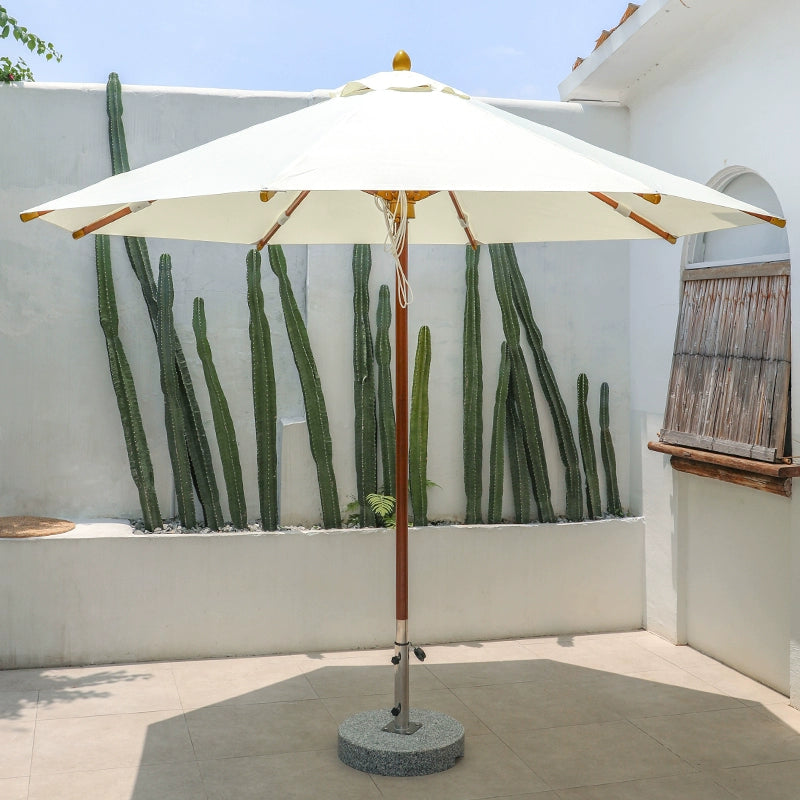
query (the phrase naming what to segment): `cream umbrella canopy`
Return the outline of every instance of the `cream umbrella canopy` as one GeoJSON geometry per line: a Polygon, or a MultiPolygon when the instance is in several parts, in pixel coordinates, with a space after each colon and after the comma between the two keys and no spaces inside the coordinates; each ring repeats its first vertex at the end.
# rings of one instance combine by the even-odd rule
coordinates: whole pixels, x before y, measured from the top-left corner
{"type": "Polygon", "coordinates": [[[602,149],[561,132],[494,108],[412,70],[403,51],[396,56],[393,71],[374,74],[336,89],[327,100],[132,171],[118,175],[21,213],[23,221],[39,218],[72,232],[75,239],[91,233],[242,243],[263,248],[266,244],[381,243],[389,237],[394,247],[397,269],[395,313],[397,475],[395,693],[393,733],[412,734],[408,684],[408,482],[407,316],[403,292],[408,273],[408,245],[593,240],[664,239],[673,244],[679,236],[764,222],[781,225],[785,222],[759,209],[695,183],[602,149]]]}

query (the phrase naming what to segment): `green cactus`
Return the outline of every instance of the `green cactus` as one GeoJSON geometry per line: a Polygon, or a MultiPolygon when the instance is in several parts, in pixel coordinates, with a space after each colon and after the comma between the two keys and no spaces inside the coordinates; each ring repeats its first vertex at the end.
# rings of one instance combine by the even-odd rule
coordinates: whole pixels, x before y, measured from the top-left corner
{"type": "Polygon", "coordinates": [[[515,514],[515,522],[525,524],[531,522],[530,489],[530,479],[527,455],[522,434],[521,419],[521,413],[517,397],[513,371],[512,369],[509,385],[507,404],[507,412],[506,435],[507,439],[515,514]]]}
{"type": "Polygon", "coordinates": [[[396,491],[396,482],[395,478],[396,464],[395,419],[393,403],[393,390],[391,368],[391,347],[389,333],[391,317],[390,291],[387,284],[380,286],[377,310],[377,326],[375,350],[377,366],[377,394],[378,430],[381,453],[382,469],[383,494],[395,496],[396,491]]]}
{"type": "Polygon", "coordinates": [[[171,273],[171,260],[169,255],[162,254],[159,265],[158,302],[158,314],[157,318],[160,372],[162,389],[165,403],[165,420],[169,452],[174,476],[178,510],[178,515],[182,525],[189,528],[195,527],[196,523],[190,463],[185,445],[185,431],[184,420],[180,405],[176,372],[174,366],[174,341],[172,336],[173,320],[172,308],[174,295],[171,273]]]}
{"type": "Polygon", "coordinates": [[[511,368],[507,344],[504,340],[501,346],[501,356],[494,408],[490,450],[488,502],[487,520],[489,524],[498,524],[502,522],[502,512],[505,464],[504,463],[505,432],[507,423],[507,403],[511,368]]]}
{"type": "Polygon", "coordinates": [[[591,520],[602,516],[597,466],[593,436],[588,408],[588,379],[585,373],[580,373],[577,382],[579,439],[586,484],[586,490],[588,513],[591,520]]]}
{"type": "Polygon", "coordinates": [[[563,398],[558,387],[551,365],[544,349],[541,333],[533,318],[531,303],[525,282],[519,267],[513,244],[504,244],[500,246],[503,250],[513,293],[514,303],[526,333],[526,337],[533,353],[538,377],[553,420],[559,448],[559,452],[565,471],[566,497],[566,518],[571,521],[579,521],[583,519],[583,505],[578,451],[573,431],[563,398]]]}
{"type": "Polygon", "coordinates": [[[353,247],[352,265],[354,284],[353,304],[354,312],[353,346],[356,475],[357,481],[357,498],[359,505],[359,524],[363,527],[375,527],[376,516],[366,499],[368,495],[377,494],[377,430],[373,343],[370,325],[369,308],[369,277],[371,269],[370,245],[358,244],[353,247]]]}
{"type": "Polygon", "coordinates": [[[480,326],[481,322],[478,274],[479,249],[466,246],[466,294],[464,318],[463,351],[463,457],[466,510],[465,520],[468,525],[481,523],[483,431],[483,382],[480,326]]]}
{"type": "Polygon", "coordinates": [[[429,395],[428,391],[431,359],[431,339],[429,326],[423,326],[419,329],[412,385],[411,407],[409,421],[409,485],[414,526],[427,526],[427,492],[428,488],[427,471],[427,455],[429,408],[429,395]]]}
{"type": "Polygon", "coordinates": [[[602,382],[600,392],[600,412],[599,416],[600,428],[601,456],[605,472],[607,495],[607,510],[610,514],[621,517],[625,514],[622,508],[618,485],[615,453],[610,428],[609,399],[609,383],[602,382]]]}
{"type": "Polygon", "coordinates": [[[520,328],[513,300],[513,291],[509,273],[508,257],[501,245],[490,245],[495,288],[501,311],[503,327],[514,377],[522,432],[539,520],[543,522],[552,522],[556,520],[552,505],[549,478],[533,388],[520,343],[520,328]]]}
{"type": "Polygon", "coordinates": [[[279,282],[280,297],[288,336],[300,380],[305,405],[311,452],[316,464],[324,528],[341,528],[341,521],[338,493],[333,466],[332,443],[327,413],[319,375],[310,345],[306,328],[297,305],[288,275],[285,257],[281,247],[270,245],[268,249],[270,265],[279,282]]]}
{"type": "MultiPolygon", "coordinates": [[[[210,449],[195,394],[191,377],[180,342],[173,327],[171,334],[174,340],[173,348],[180,400],[180,408],[183,415],[186,434],[186,444],[191,464],[192,479],[204,513],[205,525],[218,530],[224,523],[210,449]]],[[[131,266],[139,282],[150,320],[153,333],[158,344],[158,314],[157,291],[146,242],[143,238],[125,236],[124,242],[131,266]]],[[[106,96],[109,125],[109,141],[113,174],[128,171],[129,166],[122,115],[123,111],[120,82],[116,73],[111,73],[108,80],[106,96]]]]}
{"type": "Polygon", "coordinates": [[[250,315],[249,331],[251,347],[252,384],[256,441],[256,453],[261,523],[263,530],[278,530],[277,412],[276,389],[270,327],[264,309],[264,298],[261,286],[261,254],[253,248],[246,256],[247,274],[247,298],[250,315]]]}
{"type": "Polygon", "coordinates": [[[221,459],[232,523],[236,528],[243,529],[247,527],[247,512],[238,445],[231,415],[213,360],[211,347],[207,337],[207,325],[204,308],[204,300],[200,297],[195,297],[193,307],[193,328],[195,335],[197,351],[202,364],[211,406],[217,441],[221,459]]]}
{"type": "Polygon", "coordinates": [[[98,302],[100,322],[105,337],[110,371],[122,425],[132,478],[137,488],[143,517],[146,529],[151,531],[160,526],[162,521],[155,488],[153,468],[139,407],[133,377],[118,332],[118,317],[111,264],[109,237],[98,234],[95,238],[96,265],[98,284],[98,302]]]}

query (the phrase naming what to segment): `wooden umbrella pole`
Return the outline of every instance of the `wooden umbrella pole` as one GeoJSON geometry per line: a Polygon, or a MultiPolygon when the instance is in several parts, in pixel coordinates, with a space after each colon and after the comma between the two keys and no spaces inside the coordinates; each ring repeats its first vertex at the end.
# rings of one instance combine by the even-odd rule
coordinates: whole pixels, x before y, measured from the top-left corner
{"type": "Polygon", "coordinates": [[[394,656],[392,660],[395,666],[395,704],[392,710],[394,720],[384,729],[399,734],[411,734],[419,729],[419,725],[409,721],[410,702],[409,695],[408,581],[408,344],[407,308],[402,299],[401,282],[408,279],[408,243],[405,235],[399,255],[399,268],[396,272],[395,297],[395,379],[396,401],[396,465],[395,508],[396,566],[396,626],[394,656]]]}

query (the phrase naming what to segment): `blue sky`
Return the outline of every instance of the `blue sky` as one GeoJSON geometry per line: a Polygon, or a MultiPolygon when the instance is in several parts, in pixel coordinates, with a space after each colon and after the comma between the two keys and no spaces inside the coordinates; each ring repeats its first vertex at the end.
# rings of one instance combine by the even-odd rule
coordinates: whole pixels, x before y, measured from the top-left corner
{"type": "MultiPolygon", "coordinates": [[[[589,55],[601,30],[615,26],[627,6],[627,0],[500,0],[494,3],[469,0],[407,0],[397,3],[356,0],[333,2],[301,0],[228,0],[214,4],[197,0],[1,0],[11,16],[47,41],[52,41],[64,57],[60,64],[32,55],[26,59],[38,81],[105,83],[109,72],[117,71],[123,83],[242,89],[303,91],[331,87],[390,67],[393,54],[401,47],[411,54],[414,69],[474,95],[537,99],[558,99],[557,84],[567,76],[576,57],[589,55]]],[[[0,55],[14,56],[22,52],[13,40],[0,40],[0,55]]]]}

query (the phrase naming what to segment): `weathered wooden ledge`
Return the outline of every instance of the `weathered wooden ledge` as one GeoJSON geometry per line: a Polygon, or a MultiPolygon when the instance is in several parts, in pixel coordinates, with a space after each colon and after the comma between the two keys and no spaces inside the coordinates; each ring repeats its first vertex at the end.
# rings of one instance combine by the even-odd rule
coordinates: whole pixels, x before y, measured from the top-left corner
{"type": "Polygon", "coordinates": [[[675,470],[704,477],[712,478],[789,497],[792,491],[792,478],[800,476],[800,465],[787,460],[771,463],[665,443],[657,441],[648,442],[649,450],[671,456],[670,464],[675,470]]]}

